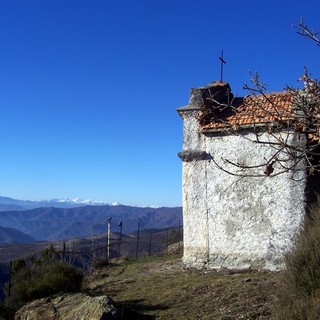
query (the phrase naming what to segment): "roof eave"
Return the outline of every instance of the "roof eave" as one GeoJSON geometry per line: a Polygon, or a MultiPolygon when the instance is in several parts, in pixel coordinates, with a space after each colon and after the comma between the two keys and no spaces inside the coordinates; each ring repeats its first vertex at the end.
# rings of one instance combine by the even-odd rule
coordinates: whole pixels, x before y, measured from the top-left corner
{"type": "MultiPolygon", "coordinates": [[[[267,122],[252,124],[237,124],[231,125],[226,123],[224,127],[216,128],[202,128],[201,127],[200,132],[204,134],[209,133],[218,133],[231,134],[241,130],[252,130],[266,128],[275,127],[282,128],[283,130],[283,126],[281,126],[279,122],[275,121],[271,122],[267,122]]],[[[290,124],[288,124],[288,128],[290,128],[290,124]]]]}

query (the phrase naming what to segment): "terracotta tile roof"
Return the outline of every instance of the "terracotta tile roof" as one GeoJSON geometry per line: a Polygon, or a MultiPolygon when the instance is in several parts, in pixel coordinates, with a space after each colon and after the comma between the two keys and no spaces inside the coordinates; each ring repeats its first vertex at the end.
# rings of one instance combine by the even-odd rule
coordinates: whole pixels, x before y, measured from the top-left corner
{"type": "Polygon", "coordinates": [[[287,92],[283,92],[279,93],[272,93],[264,95],[252,96],[245,97],[242,103],[238,107],[234,107],[233,111],[230,115],[230,109],[228,115],[224,116],[222,113],[217,120],[201,127],[201,131],[221,131],[240,128],[238,127],[251,127],[265,125],[269,123],[281,122],[282,121],[287,121],[293,118],[292,109],[294,101],[294,96],[287,92]]]}

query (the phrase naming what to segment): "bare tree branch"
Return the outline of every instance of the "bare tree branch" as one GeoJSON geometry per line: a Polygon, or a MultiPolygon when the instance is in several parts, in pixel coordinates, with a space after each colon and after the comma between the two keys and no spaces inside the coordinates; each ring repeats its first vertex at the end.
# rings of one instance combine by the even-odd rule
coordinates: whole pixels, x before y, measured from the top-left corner
{"type": "Polygon", "coordinates": [[[218,164],[214,158],[213,161],[221,170],[233,175],[251,177],[267,176],[272,177],[285,172],[292,172],[306,170],[311,174],[320,170],[320,85],[318,81],[310,78],[306,69],[304,74],[299,80],[304,82],[304,89],[296,89],[287,86],[285,93],[272,94],[265,91],[266,85],[261,83],[258,75],[254,73],[252,81],[253,87],[245,84],[245,88],[249,91],[249,95],[244,99],[242,105],[238,106],[232,105],[235,99],[229,99],[230,103],[219,105],[219,101],[210,96],[206,99],[211,100],[211,104],[207,102],[200,110],[197,119],[202,127],[218,124],[223,127],[227,127],[229,134],[237,135],[256,144],[264,145],[274,152],[268,158],[256,159],[256,163],[246,164],[228,159],[222,161],[234,170],[226,169],[224,165],[218,164]],[[243,134],[241,130],[241,120],[245,115],[250,123],[245,128],[251,131],[253,135],[243,134]],[[251,171],[263,167],[260,174],[251,171]]]}
{"type": "MultiPolygon", "coordinates": [[[[266,83],[262,82],[258,73],[251,73],[250,85],[245,84],[243,88],[247,90],[248,94],[241,102],[239,98],[234,98],[230,91],[229,85],[225,86],[224,100],[220,101],[219,93],[213,94],[208,93],[203,100],[203,104],[197,116],[202,132],[217,132],[237,135],[253,143],[268,147],[268,155],[259,159],[253,159],[251,163],[243,163],[237,160],[227,159],[222,159],[222,163],[212,158],[213,163],[221,170],[234,176],[255,177],[267,176],[271,177],[288,172],[298,172],[305,171],[311,175],[320,171],[320,84],[317,79],[313,79],[305,68],[304,73],[298,80],[303,82],[302,88],[286,87],[283,93],[272,93],[268,92],[266,83]],[[246,135],[243,130],[253,133],[246,135]]],[[[320,34],[307,26],[302,18],[297,28],[297,33],[316,42],[320,46],[320,34]]],[[[291,176],[296,179],[295,175],[291,176]]]]}
{"type": "Polygon", "coordinates": [[[319,33],[314,30],[316,29],[311,29],[305,24],[303,16],[298,26],[299,27],[293,26],[297,28],[297,33],[302,36],[310,39],[316,42],[316,43],[319,47],[320,45],[319,33]]]}

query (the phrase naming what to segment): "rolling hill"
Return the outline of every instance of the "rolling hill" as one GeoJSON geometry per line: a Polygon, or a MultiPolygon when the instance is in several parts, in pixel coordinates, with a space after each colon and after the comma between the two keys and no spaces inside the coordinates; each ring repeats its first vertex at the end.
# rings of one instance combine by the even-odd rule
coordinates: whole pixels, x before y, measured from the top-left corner
{"type": "Polygon", "coordinates": [[[47,240],[51,241],[58,240],[93,236],[107,231],[107,220],[112,216],[111,227],[113,232],[119,231],[119,223],[123,221],[123,233],[131,233],[138,229],[138,223],[141,229],[162,228],[177,226],[182,220],[182,207],[177,207],[173,208],[163,207],[158,208],[125,206],[126,205],[100,205],[98,206],[84,206],[72,208],[64,208],[46,207],[20,211],[4,211],[0,212],[0,226],[7,228],[14,228],[38,240],[47,240]]]}
{"type": "Polygon", "coordinates": [[[11,228],[0,227],[0,243],[12,244],[13,243],[31,243],[36,242],[36,239],[18,230],[11,228]]]}

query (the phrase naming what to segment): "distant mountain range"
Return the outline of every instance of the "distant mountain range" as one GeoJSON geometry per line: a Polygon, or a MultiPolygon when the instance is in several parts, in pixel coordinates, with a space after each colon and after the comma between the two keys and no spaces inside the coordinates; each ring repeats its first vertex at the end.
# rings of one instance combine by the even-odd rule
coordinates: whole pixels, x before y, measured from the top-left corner
{"type": "Polygon", "coordinates": [[[24,200],[19,200],[7,197],[0,196],[0,211],[4,211],[25,210],[33,209],[41,207],[47,207],[66,208],[77,207],[81,206],[94,205],[119,205],[119,203],[109,203],[90,200],[85,200],[78,198],[71,199],[67,198],[47,200],[36,201],[24,200]]]}
{"type": "MultiPolygon", "coordinates": [[[[154,228],[156,229],[177,226],[180,222],[182,225],[182,207],[171,208],[165,207],[156,208],[146,207],[137,207],[121,205],[85,205],[70,201],[41,201],[37,202],[31,201],[16,200],[4,197],[0,197],[0,207],[10,206],[10,210],[0,211],[0,227],[15,229],[30,237],[40,241],[47,240],[51,241],[58,240],[92,236],[107,232],[107,220],[112,217],[111,226],[113,232],[119,232],[119,224],[122,220],[122,233],[131,233],[138,229],[138,223],[141,230],[154,228]],[[40,207],[32,208],[37,203],[40,207]],[[56,204],[61,206],[56,208],[56,204]],[[13,210],[14,207],[19,209],[13,210]]],[[[13,238],[11,242],[22,242],[19,236],[15,241],[13,238]]]]}

